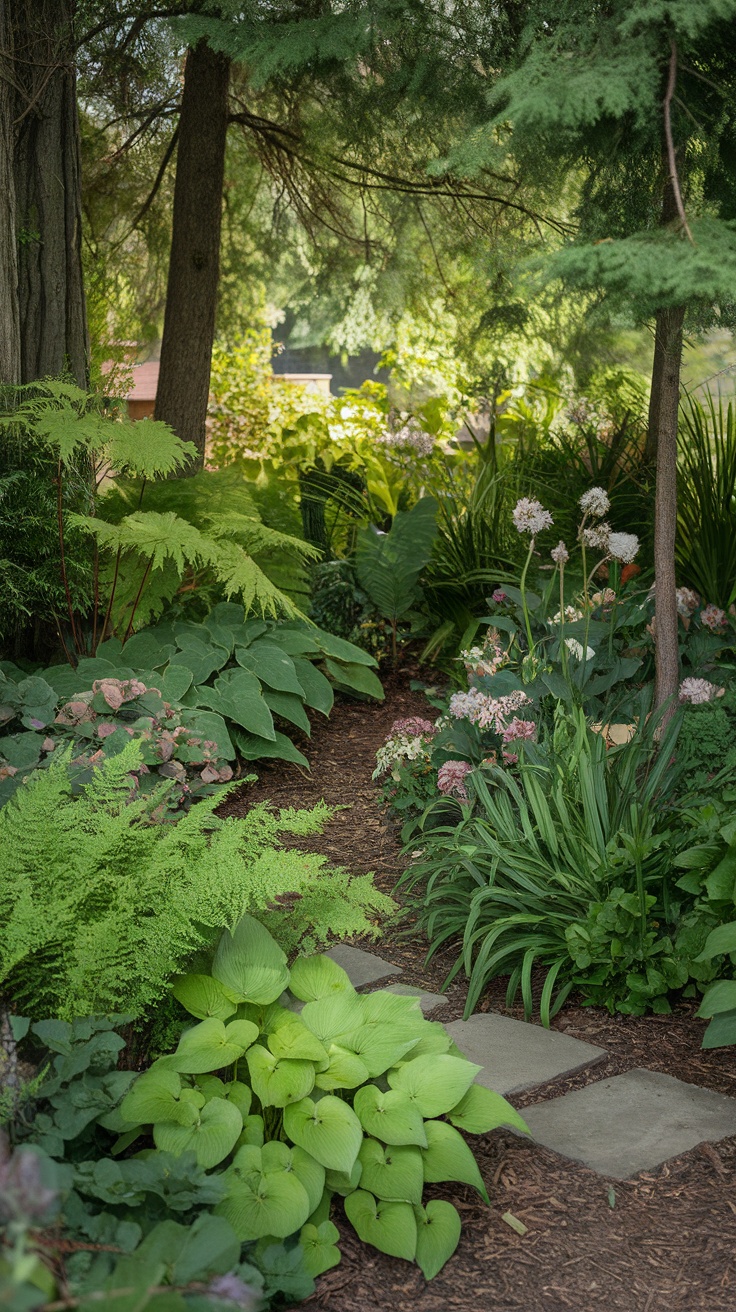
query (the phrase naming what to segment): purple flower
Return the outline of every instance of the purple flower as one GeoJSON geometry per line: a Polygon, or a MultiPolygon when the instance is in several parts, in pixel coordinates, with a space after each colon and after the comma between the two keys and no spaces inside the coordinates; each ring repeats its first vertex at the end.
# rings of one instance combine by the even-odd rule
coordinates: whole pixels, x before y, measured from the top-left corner
{"type": "Polygon", "coordinates": [[[714,603],[709,603],[700,613],[700,620],[702,624],[713,632],[721,631],[726,626],[726,614],[724,610],[718,607],[714,603]]]}
{"type": "Polygon", "coordinates": [[[40,729],[44,727],[44,721],[36,718],[31,717],[30,722],[31,726],[35,729],[40,729]]]}
{"type": "Polygon", "coordinates": [[[497,603],[501,603],[507,599],[507,594],[501,589],[497,589],[493,591],[491,598],[493,602],[497,603]]]}
{"type": "Polygon", "coordinates": [[[246,1284],[233,1273],[213,1278],[208,1287],[207,1292],[210,1296],[246,1311],[254,1308],[260,1304],[260,1293],[252,1287],[246,1284]]]}
{"type": "Polygon", "coordinates": [[[463,801],[468,801],[464,780],[466,776],[473,768],[468,762],[460,760],[449,760],[440,767],[437,778],[437,785],[440,792],[446,795],[455,795],[463,801]]]}
{"type": "Polygon", "coordinates": [[[426,735],[433,735],[435,731],[435,725],[431,722],[420,717],[399,718],[392,724],[390,732],[388,736],[390,737],[397,733],[406,734],[411,736],[426,735]]]}

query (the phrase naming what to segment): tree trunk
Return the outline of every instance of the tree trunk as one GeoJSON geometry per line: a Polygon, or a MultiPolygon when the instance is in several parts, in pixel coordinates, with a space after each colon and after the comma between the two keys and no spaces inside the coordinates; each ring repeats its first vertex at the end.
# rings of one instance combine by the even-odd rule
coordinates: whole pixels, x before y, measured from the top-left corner
{"type": "Polygon", "coordinates": [[[677,516],[677,446],[680,376],[683,335],[684,307],[674,307],[657,313],[657,337],[661,342],[661,366],[656,417],[657,456],[654,543],[656,656],[655,705],[659,706],[678,691],[679,678],[678,625],[676,600],[675,547],[677,516]]]}
{"type": "Polygon", "coordinates": [[[18,276],[16,252],[15,188],[13,174],[13,137],[14,99],[12,89],[12,32],[8,0],[0,0],[0,384],[14,384],[20,382],[20,347],[18,305],[18,276]]]}
{"type": "Polygon", "coordinates": [[[74,0],[13,0],[17,138],[15,153],[15,184],[18,236],[18,285],[22,382],[29,382],[49,375],[70,374],[81,388],[88,386],[88,343],[82,267],[81,161],[73,41],[74,0]]]}
{"type": "Polygon", "coordinates": [[[187,53],[178,140],[170,263],[155,417],[170,424],[179,437],[194,443],[198,454],[182,473],[193,474],[203,467],[206,417],[217,300],[222,199],[228,111],[229,60],[202,41],[187,53]]]}

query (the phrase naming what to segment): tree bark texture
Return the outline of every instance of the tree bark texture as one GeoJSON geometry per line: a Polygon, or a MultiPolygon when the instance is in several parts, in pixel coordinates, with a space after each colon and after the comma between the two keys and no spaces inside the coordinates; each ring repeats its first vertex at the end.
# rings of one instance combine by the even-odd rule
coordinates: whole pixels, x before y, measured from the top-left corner
{"type": "Polygon", "coordinates": [[[17,384],[20,380],[20,345],[17,282],[15,188],[13,173],[13,143],[14,96],[12,90],[12,28],[10,18],[9,0],[0,0],[0,384],[17,384]]]}
{"type": "Polygon", "coordinates": [[[22,382],[30,382],[49,375],[70,374],[81,388],[88,386],[88,342],[82,266],[81,163],[73,43],[74,0],[11,0],[13,10],[16,105],[15,187],[18,241],[18,288],[22,382]]]}
{"type": "Polygon", "coordinates": [[[655,705],[659,706],[670,697],[677,693],[679,682],[678,625],[676,599],[675,544],[677,521],[677,447],[681,359],[683,337],[684,307],[673,307],[659,312],[657,316],[657,338],[661,340],[662,367],[659,383],[656,420],[657,450],[654,543],[656,656],[655,705]]]}
{"type": "Polygon", "coordinates": [[[193,442],[197,449],[197,458],[182,472],[190,475],[201,469],[204,460],[205,428],[217,302],[222,201],[228,110],[229,60],[202,41],[187,53],[179,128],[173,210],[172,239],[155,417],[170,424],[180,438],[193,442]]]}

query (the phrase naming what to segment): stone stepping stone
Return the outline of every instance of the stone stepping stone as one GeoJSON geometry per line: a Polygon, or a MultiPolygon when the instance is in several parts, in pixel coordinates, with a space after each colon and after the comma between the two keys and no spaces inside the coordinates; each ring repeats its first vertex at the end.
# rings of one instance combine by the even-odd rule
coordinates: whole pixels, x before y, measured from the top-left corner
{"type": "Polygon", "coordinates": [[[445,1026],[457,1046],[468,1059],[484,1068],[477,1077],[477,1082],[503,1095],[521,1091],[575,1071],[605,1057],[605,1050],[556,1031],[489,1012],[472,1015],[468,1021],[454,1021],[445,1026]]]}
{"type": "Polygon", "coordinates": [[[417,997],[420,1002],[420,1006],[424,1015],[429,1014],[440,1006],[446,1004],[448,1000],[446,996],[433,993],[415,987],[399,984],[388,985],[385,991],[400,995],[417,997]]]}
{"type": "Polygon", "coordinates": [[[642,1068],[638,1068],[524,1109],[523,1114],[535,1141],[602,1174],[623,1180],[652,1168],[704,1141],[715,1141],[736,1134],[736,1099],[642,1068]]]}
{"type": "Polygon", "coordinates": [[[376,955],[346,944],[337,944],[325,953],[346,971],[354,987],[358,988],[389,976],[402,973],[401,969],[376,955]]]}

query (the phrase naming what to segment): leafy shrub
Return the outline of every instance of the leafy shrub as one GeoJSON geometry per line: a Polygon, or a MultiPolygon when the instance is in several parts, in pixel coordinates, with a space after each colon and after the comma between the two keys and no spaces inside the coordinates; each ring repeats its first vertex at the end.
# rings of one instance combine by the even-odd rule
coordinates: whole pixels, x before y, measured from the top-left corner
{"type": "MultiPolygon", "coordinates": [[[[350,925],[346,933],[360,933],[370,928],[365,910],[385,912],[394,906],[364,878],[354,884],[341,874],[334,884],[321,856],[279,848],[278,834],[317,832],[330,813],[323,805],[310,812],[271,812],[263,805],[253,807],[245,818],[218,819],[213,812],[222,795],[205,799],[173,825],[156,824],[156,814],[165,808],[172,782],[160,780],[148,794],[137,797],[130,774],[140,765],[139,747],[133,742],[93,771],[87,782],[74,781],[69,770],[70,750],[60,753],[0,810],[0,915],[4,928],[0,957],[0,991],[33,1016],[51,1014],[66,1017],[100,1011],[126,1010],[138,1015],[165,992],[167,981],[199,949],[206,947],[224,926],[235,926],[245,908],[266,910],[287,894],[308,893],[304,909],[289,905],[287,940],[292,945],[308,933],[310,943],[324,942],[333,924],[350,925]]],[[[272,912],[272,924],[279,925],[279,912],[272,912]]]]}
{"type": "Polygon", "coordinates": [[[372,526],[359,531],[356,552],[356,575],[378,613],[391,623],[394,655],[396,651],[396,632],[398,623],[409,616],[421,597],[419,579],[430,558],[436,531],[437,504],[430,498],[422,498],[408,512],[397,512],[388,533],[381,533],[372,526]]]}
{"type": "MultiPolygon", "coordinates": [[[[736,1044],[736,979],[723,979],[714,983],[706,990],[697,1015],[710,1021],[703,1039],[702,1048],[710,1049],[736,1044]]],[[[709,963],[728,954],[732,964],[736,953],[736,922],[730,921],[712,929],[704,945],[701,959],[709,963]]],[[[731,856],[733,864],[733,850],[731,856]]]]}

